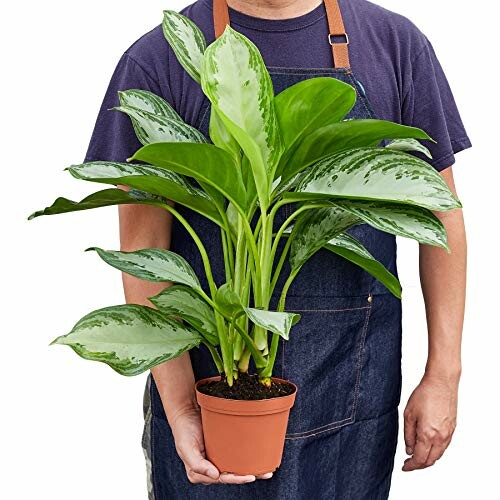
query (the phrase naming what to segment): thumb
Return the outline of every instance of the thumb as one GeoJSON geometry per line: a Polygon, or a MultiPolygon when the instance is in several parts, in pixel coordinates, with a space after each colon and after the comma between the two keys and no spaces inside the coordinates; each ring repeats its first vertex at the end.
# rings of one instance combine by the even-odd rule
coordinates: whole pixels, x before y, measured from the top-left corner
{"type": "Polygon", "coordinates": [[[187,467],[192,471],[198,474],[210,477],[212,479],[216,480],[219,478],[220,474],[217,468],[209,461],[204,457],[199,449],[195,448],[192,448],[183,454],[184,458],[184,462],[187,467]]]}

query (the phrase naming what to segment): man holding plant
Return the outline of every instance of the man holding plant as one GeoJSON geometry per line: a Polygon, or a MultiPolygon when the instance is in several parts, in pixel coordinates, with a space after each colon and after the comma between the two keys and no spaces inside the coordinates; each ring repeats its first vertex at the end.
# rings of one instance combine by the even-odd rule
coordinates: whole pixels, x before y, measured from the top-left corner
{"type": "MultiPolygon", "coordinates": [[[[153,471],[149,498],[253,498],[294,499],[309,498],[366,499],[387,498],[397,437],[400,386],[401,315],[399,301],[368,273],[326,250],[319,251],[290,284],[286,310],[303,315],[288,344],[270,346],[276,357],[275,372],[299,385],[298,408],[291,418],[282,467],[273,475],[239,476],[219,470],[206,458],[200,416],[193,387],[196,379],[215,374],[205,346],[152,368],[147,393],[145,449],[153,471]],[[201,490],[189,483],[220,484],[215,488],[201,490]],[[189,482],[178,473],[184,466],[189,482]]],[[[436,142],[426,144],[433,156],[429,160],[455,195],[452,168],[454,154],[470,146],[446,79],[429,42],[409,21],[364,0],[228,0],[229,11],[225,0],[200,0],[181,12],[201,28],[208,44],[221,35],[227,23],[254,42],[262,53],[277,94],[299,82],[314,77],[332,77],[354,86],[358,98],[348,117],[359,119],[379,118],[424,129],[436,142]]],[[[423,378],[411,396],[404,413],[405,444],[408,455],[402,470],[410,471],[434,465],[449,445],[456,423],[457,395],[461,366],[460,351],[465,292],[466,242],[461,209],[435,213],[448,233],[448,245],[453,252],[422,244],[420,248],[420,273],[427,314],[429,351],[423,378]]],[[[86,160],[126,161],[141,146],[126,115],[105,110],[118,105],[116,92],[140,88],[162,96],[186,122],[208,136],[211,106],[185,64],[181,65],[159,26],[133,45],[121,59],[103,104],[86,160]]],[[[204,266],[191,239],[171,214],[157,207],[137,204],[120,206],[120,231],[122,251],[134,251],[145,248],[171,249],[185,257],[198,273],[204,266]]],[[[395,233],[389,234],[361,225],[350,232],[395,275],[395,233]]],[[[151,305],[148,298],[161,293],[166,283],[147,282],[125,273],[123,277],[127,303],[151,305]]],[[[189,219],[204,242],[219,237],[210,222],[189,219]]],[[[293,213],[285,209],[276,215],[280,225],[293,213]]],[[[224,281],[223,265],[213,271],[218,284],[224,281]]],[[[239,368],[248,368],[249,354],[240,358],[239,368]]],[[[424,159],[425,147],[415,154],[424,159]]],[[[221,251],[214,246],[212,257],[221,251]]]]}

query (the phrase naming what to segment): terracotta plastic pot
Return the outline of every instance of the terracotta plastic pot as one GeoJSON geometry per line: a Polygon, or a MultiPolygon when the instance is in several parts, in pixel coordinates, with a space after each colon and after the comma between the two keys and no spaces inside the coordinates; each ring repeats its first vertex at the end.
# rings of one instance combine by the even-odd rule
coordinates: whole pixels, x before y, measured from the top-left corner
{"type": "MultiPolygon", "coordinates": [[[[294,394],[276,398],[261,400],[240,400],[226,399],[203,394],[198,390],[199,386],[209,381],[220,380],[220,376],[199,380],[196,385],[196,394],[198,403],[201,408],[202,421],[207,459],[211,461],[221,472],[229,472],[239,475],[257,475],[275,471],[281,463],[288,420],[290,410],[294,403],[297,390],[296,385],[294,394]]],[[[273,378],[277,382],[286,382],[281,379],[273,378]]]]}

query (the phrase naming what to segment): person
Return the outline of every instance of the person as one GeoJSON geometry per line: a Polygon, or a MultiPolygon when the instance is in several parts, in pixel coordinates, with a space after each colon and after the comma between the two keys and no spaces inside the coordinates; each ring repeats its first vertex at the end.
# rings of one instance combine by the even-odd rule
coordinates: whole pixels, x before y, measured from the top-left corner
{"type": "MultiPolygon", "coordinates": [[[[302,311],[303,317],[285,348],[283,343],[275,372],[301,386],[290,418],[282,465],[277,471],[259,477],[234,475],[217,469],[205,456],[200,416],[193,389],[195,380],[215,374],[203,347],[151,369],[145,394],[145,423],[143,444],[149,468],[149,499],[314,499],[371,500],[388,498],[398,432],[398,408],[401,386],[401,303],[365,272],[330,253],[319,251],[291,288],[286,309],[302,311]]],[[[427,144],[434,158],[430,162],[456,194],[452,168],[456,153],[471,146],[449,86],[430,42],[409,20],[365,0],[227,0],[198,0],[181,12],[200,27],[209,43],[219,36],[227,23],[256,43],[271,74],[276,93],[308,77],[329,76],[351,84],[357,90],[357,102],[349,117],[384,119],[424,129],[437,142],[427,144]]],[[[461,369],[461,338],[465,299],[466,239],[461,209],[437,214],[448,232],[451,254],[432,246],[420,246],[420,273],[428,323],[428,359],[421,381],[411,396],[404,412],[404,437],[408,456],[402,468],[405,472],[432,466],[448,447],[456,425],[457,392],[461,369]]],[[[85,161],[102,160],[123,161],[140,147],[128,118],[109,109],[117,105],[117,91],[138,88],[151,91],[166,99],[187,122],[207,134],[210,106],[198,85],[180,66],[159,25],[129,48],[119,62],[103,103],[85,161]]],[[[188,235],[162,209],[132,205],[119,207],[121,247],[126,252],[148,247],[171,249],[183,255],[197,271],[203,267],[188,235]]],[[[391,272],[396,273],[395,237],[360,226],[356,235],[391,272]]],[[[126,302],[151,305],[146,298],[159,293],[165,284],[148,283],[123,275],[126,302]]],[[[185,215],[202,236],[213,260],[221,255],[211,224],[186,210],[185,215]]]]}

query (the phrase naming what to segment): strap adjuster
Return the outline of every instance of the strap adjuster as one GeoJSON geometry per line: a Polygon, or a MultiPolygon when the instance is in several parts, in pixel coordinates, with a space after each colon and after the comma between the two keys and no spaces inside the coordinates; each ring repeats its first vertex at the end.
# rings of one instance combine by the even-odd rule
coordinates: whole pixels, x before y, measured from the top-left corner
{"type": "Polygon", "coordinates": [[[349,45],[349,38],[347,33],[342,33],[338,34],[332,33],[328,35],[328,40],[330,45],[332,45],[332,46],[336,44],[343,43],[347,45],[349,45]],[[346,40],[342,42],[337,42],[332,39],[335,37],[342,37],[346,40]]]}

